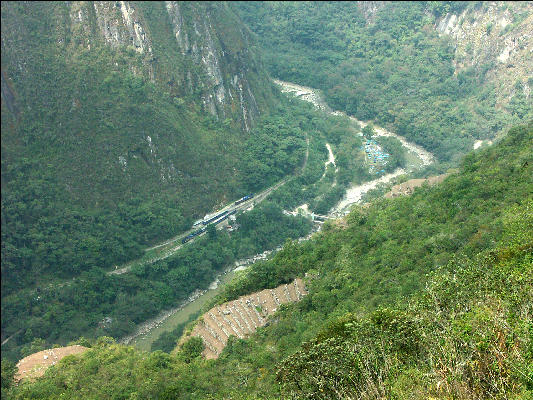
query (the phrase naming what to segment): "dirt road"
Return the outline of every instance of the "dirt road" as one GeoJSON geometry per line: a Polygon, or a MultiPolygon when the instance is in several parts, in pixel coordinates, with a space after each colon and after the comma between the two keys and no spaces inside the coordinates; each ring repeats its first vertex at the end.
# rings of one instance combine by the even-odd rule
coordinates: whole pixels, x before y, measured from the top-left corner
{"type": "MultiPolygon", "coordinates": [[[[363,128],[371,122],[361,121],[352,116],[348,116],[344,112],[332,110],[323,99],[319,90],[291,83],[278,80],[273,81],[281,87],[282,92],[291,93],[302,100],[310,102],[317,108],[333,115],[337,115],[346,117],[363,128]]],[[[336,216],[340,216],[347,212],[352,204],[359,202],[364,194],[381,183],[388,183],[394,178],[409,171],[402,169],[398,169],[393,172],[382,176],[374,180],[358,185],[351,186],[347,191],[343,199],[330,211],[329,215],[336,216]]],[[[419,146],[409,142],[402,137],[381,127],[374,125],[375,136],[394,137],[400,141],[407,151],[413,153],[420,161],[420,166],[426,166],[430,164],[434,161],[434,156],[429,152],[419,146]]]]}

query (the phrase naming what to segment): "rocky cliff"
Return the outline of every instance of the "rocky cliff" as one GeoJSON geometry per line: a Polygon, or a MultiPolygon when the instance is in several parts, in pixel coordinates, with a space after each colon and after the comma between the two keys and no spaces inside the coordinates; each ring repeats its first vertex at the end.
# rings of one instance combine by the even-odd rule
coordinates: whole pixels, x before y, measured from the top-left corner
{"type": "Polygon", "coordinates": [[[470,67],[484,67],[487,71],[487,77],[491,84],[495,84],[498,97],[497,107],[508,103],[516,96],[524,96],[531,102],[530,94],[531,90],[533,73],[533,2],[518,2],[500,1],[498,2],[479,2],[471,4],[460,13],[447,13],[438,20],[435,27],[440,34],[451,39],[455,47],[455,55],[454,64],[456,73],[466,70],[470,67]]]}
{"type": "MultiPolygon", "coordinates": [[[[42,21],[30,21],[47,25],[44,30],[52,37],[58,50],[66,51],[71,58],[84,49],[89,51],[101,44],[105,44],[116,52],[134,52],[138,55],[128,64],[131,71],[159,84],[174,95],[183,96],[197,94],[200,98],[203,109],[220,119],[233,118],[240,121],[243,130],[249,131],[257,117],[265,100],[268,84],[252,49],[253,45],[247,30],[225,3],[182,2],[170,1],[153,4],[138,2],[116,1],[95,1],[91,2],[67,2],[48,6],[42,21]]],[[[27,72],[28,52],[24,50],[38,44],[31,36],[34,31],[21,16],[36,7],[30,3],[14,4],[7,2],[2,7],[2,13],[6,15],[2,19],[2,54],[11,54],[2,66],[8,77],[16,71],[22,73],[27,72]]],[[[2,89],[2,100],[10,104],[2,89]]]]}
{"type": "MultiPolygon", "coordinates": [[[[482,68],[487,72],[488,81],[496,86],[498,97],[498,108],[506,104],[516,95],[523,95],[529,100],[531,91],[533,71],[532,57],[533,49],[533,2],[493,1],[467,2],[454,3],[444,1],[427,8],[427,13],[443,14],[437,17],[434,29],[442,36],[450,37],[455,49],[454,65],[456,74],[471,67],[482,68]]],[[[356,2],[368,23],[374,22],[375,14],[387,4],[381,1],[356,2]]]]}
{"type": "Polygon", "coordinates": [[[247,29],[226,3],[94,1],[88,2],[2,2],[2,95],[3,161],[15,164],[22,157],[32,160],[45,159],[54,178],[79,200],[91,199],[96,206],[105,200],[94,197],[122,197],[116,193],[132,190],[135,194],[146,192],[146,185],[177,189],[187,198],[196,189],[215,200],[209,193],[218,181],[232,179],[241,144],[263,112],[267,112],[275,102],[272,86],[254,49],[254,44],[247,29]]]}

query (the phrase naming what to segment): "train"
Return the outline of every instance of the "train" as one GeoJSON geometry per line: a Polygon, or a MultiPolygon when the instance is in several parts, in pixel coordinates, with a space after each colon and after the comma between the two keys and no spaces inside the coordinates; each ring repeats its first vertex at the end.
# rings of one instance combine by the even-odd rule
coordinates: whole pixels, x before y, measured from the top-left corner
{"type": "Polygon", "coordinates": [[[217,214],[210,218],[206,220],[202,221],[203,226],[204,225],[207,225],[221,217],[229,213],[227,212],[229,211],[224,211],[223,213],[217,214]]]}
{"type": "MultiPolygon", "coordinates": [[[[202,222],[205,225],[209,224],[211,222],[215,225],[219,224],[220,223],[226,219],[231,215],[235,214],[238,210],[232,210],[230,211],[226,211],[215,216],[206,221],[202,222]]],[[[182,240],[182,244],[186,243],[195,237],[203,233],[207,230],[207,226],[205,226],[200,229],[188,235],[184,238],[182,240]]]]}
{"type": "MultiPolygon", "coordinates": [[[[205,232],[207,228],[205,227],[212,223],[216,225],[226,219],[231,215],[235,214],[238,210],[232,210],[230,211],[225,211],[215,215],[207,219],[201,220],[196,221],[192,226],[195,227],[201,224],[205,226],[198,230],[193,232],[182,239],[182,244],[186,243],[195,237],[205,232]]],[[[254,197],[254,193],[247,195],[238,200],[233,204],[237,205],[240,204],[254,197]]]]}
{"type": "Polygon", "coordinates": [[[197,236],[206,231],[207,228],[206,227],[202,227],[202,228],[188,235],[184,238],[182,240],[182,244],[186,243],[187,242],[196,236],[197,236]]]}
{"type": "Polygon", "coordinates": [[[238,210],[234,210],[230,211],[227,211],[218,215],[221,217],[217,219],[212,222],[215,226],[216,225],[221,222],[228,218],[231,215],[235,214],[237,211],[238,210]]]}
{"type": "MultiPolygon", "coordinates": [[[[211,217],[207,219],[196,221],[193,225],[193,227],[202,224],[205,226],[222,217],[226,215],[230,215],[230,211],[225,211],[211,217]]],[[[254,194],[249,194],[234,202],[236,203],[233,204],[237,205],[242,203],[254,197],[254,194]]]]}
{"type": "Polygon", "coordinates": [[[243,203],[245,201],[250,199],[254,197],[254,194],[251,194],[247,195],[238,200],[233,204],[237,205],[243,203]]]}

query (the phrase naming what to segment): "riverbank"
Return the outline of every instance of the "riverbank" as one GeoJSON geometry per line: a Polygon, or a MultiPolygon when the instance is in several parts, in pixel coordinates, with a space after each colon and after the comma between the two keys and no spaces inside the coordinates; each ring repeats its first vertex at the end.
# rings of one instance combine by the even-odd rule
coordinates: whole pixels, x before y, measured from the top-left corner
{"type": "MultiPolygon", "coordinates": [[[[200,311],[205,304],[216,296],[222,289],[224,285],[232,279],[236,272],[246,269],[256,261],[267,259],[271,255],[282,248],[278,247],[237,262],[218,276],[208,289],[194,292],[190,297],[176,308],[162,312],[155,318],[142,324],[134,334],[122,339],[122,343],[131,344],[143,350],[149,351],[153,342],[163,333],[171,331],[180,324],[188,321],[190,316],[200,311]]],[[[373,126],[376,136],[391,136],[397,138],[418,162],[410,164],[408,170],[400,168],[390,173],[368,182],[358,185],[353,185],[348,188],[343,198],[329,211],[328,216],[333,217],[341,217],[349,212],[350,207],[354,204],[359,203],[364,194],[382,184],[390,183],[396,177],[432,163],[434,159],[433,155],[420,147],[407,141],[402,137],[377,126],[373,126]]],[[[283,92],[292,93],[303,100],[310,102],[317,108],[333,115],[343,115],[361,127],[366,126],[369,122],[360,121],[341,112],[332,110],[325,102],[318,90],[283,81],[275,80],[274,82],[281,86],[283,92]]],[[[330,146],[326,144],[328,152],[328,159],[325,164],[333,164],[337,168],[334,155],[330,146]]],[[[310,234],[298,239],[298,242],[307,240],[316,232],[320,230],[321,224],[317,223],[310,234]]]]}
{"type": "MultiPolygon", "coordinates": [[[[411,159],[416,158],[418,162],[409,163],[407,170],[400,168],[391,173],[382,176],[378,178],[360,185],[353,185],[348,188],[342,200],[333,207],[328,214],[329,216],[340,217],[348,213],[351,206],[356,203],[360,202],[364,194],[371,190],[376,188],[379,184],[385,184],[390,182],[395,178],[403,174],[411,172],[419,168],[429,165],[434,162],[435,158],[432,154],[421,147],[408,141],[402,137],[379,126],[373,125],[376,137],[393,137],[397,139],[408,152],[411,159]]],[[[318,109],[333,115],[346,117],[353,122],[363,128],[372,122],[370,121],[361,121],[340,111],[335,111],[330,108],[323,98],[319,90],[291,83],[278,80],[273,81],[281,87],[282,92],[290,93],[303,100],[311,103],[318,109]]],[[[329,145],[328,152],[332,153],[329,145]]],[[[360,131],[358,135],[363,135],[360,131]]]]}
{"type": "Polygon", "coordinates": [[[214,280],[210,285],[208,289],[202,290],[197,290],[186,300],[177,307],[169,310],[164,311],[154,318],[140,325],[134,333],[120,340],[121,343],[133,345],[141,350],[150,351],[153,342],[158,339],[161,334],[171,331],[180,324],[188,322],[190,316],[200,311],[204,305],[215,297],[220,292],[224,285],[232,279],[235,274],[235,269],[227,269],[214,280]]]}

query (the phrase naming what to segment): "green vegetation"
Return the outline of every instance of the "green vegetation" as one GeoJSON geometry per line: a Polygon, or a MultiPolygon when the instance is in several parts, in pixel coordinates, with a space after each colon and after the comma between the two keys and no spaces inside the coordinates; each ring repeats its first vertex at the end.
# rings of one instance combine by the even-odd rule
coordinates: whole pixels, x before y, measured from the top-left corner
{"type": "Polygon", "coordinates": [[[174,350],[176,346],[178,341],[182,335],[186,326],[190,323],[195,320],[200,316],[200,311],[195,313],[191,314],[186,322],[181,323],[177,326],[170,332],[164,332],[152,343],[151,348],[152,352],[159,350],[169,353],[174,350]]]}
{"type": "Polygon", "coordinates": [[[324,234],[302,244],[287,246],[270,261],[249,270],[246,278],[228,285],[226,291],[219,296],[221,302],[233,299],[250,291],[276,286],[312,270],[319,271],[321,276],[332,271],[336,272],[320,279],[321,290],[327,297],[316,303],[325,309],[338,301],[349,302],[345,309],[359,310],[387,304],[420,288],[424,274],[441,265],[445,265],[458,253],[473,256],[491,245],[498,237],[501,227],[500,215],[504,207],[521,202],[529,196],[530,181],[526,173],[530,168],[531,150],[526,144],[532,140],[531,128],[521,127],[512,131],[499,145],[477,154],[470,154],[464,159],[461,170],[447,178],[444,183],[435,187],[420,187],[413,195],[392,200],[380,199],[370,209],[355,209],[347,218],[348,228],[337,229],[329,223],[324,226],[324,234]],[[327,287],[339,289],[333,293],[327,287]]]}
{"type": "Polygon", "coordinates": [[[446,37],[439,37],[434,27],[437,18],[449,12],[460,13],[469,2],[389,2],[378,8],[372,18],[365,18],[362,8],[371,7],[350,2],[237,2],[235,8],[243,20],[255,34],[264,54],[265,64],[273,77],[321,89],[332,109],[341,110],[362,120],[372,120],[418,144],[435,154],[440,161],[458,160],[472,145],[474,140],[492,138],[510,125],[533,118],[532,103],[517,91],[515,98],[503,109],[496,108],[496,88],[485,79],[491,65],[471,67],[454,74],[454,48],[446,37]]]}
{"type": "MultiPolygon", "coordinates": [[[[2,47],[3,81],[14,94],[14,104],[2,102],[2,339],[15,335],[3,348],[14,360],[38,338],[48,344],[65,343],[80,335],[92,337],[105,334],[116,338],[132,331],[135,325],[190,293],[193,288],[204,287],[220,269],[233,258],[251,254],[253,250],[294,237],[297,232],[280,229],[281,235],[275,234],[270,223],[250,237],[243,237],[241,245],[222,243],[221,257],[206,257],[203,264],[198,259],[152,264],[138,263],[133,277],[107,277],[106,270],[145,256],[142,248],[187,230],[194,218],[209,210],[216,203],[264,188],[292,173],[300,173],[290,185],[282,186],[272,196],[272,202],[289,209],[307,201],[312,211],[324,214],[341,198],[348,184],[370,179],[363,166],[359,137],[345,119],[324,116],[301,102],[282,99],[261,74],[261,62],[250,56],[248,77],[261,94],[255,97],[265,112],[249,135],[236,130],[236,120],[218,121],[200,110],[201,90],[191,93],[168,83],[182,81],[186,70],[192,73],[201,88],[201,71],[178,51],[163,3],[138,3],[138,10],[151,32],[154,60],[127,47],[112,48],[80,26],[66,29],[70,5],[41,3],[30,6],[20,3],[2,3],[2,32],[6,45],[2,47]],[[327,141],[335,151],[338,174],[330,168],[323,177],[327,141]],[[310,142],[306,166],[302,169],[307,147],[306,139],[310,142]],[[157,270],[148,276],[144,270],[157,270]],[[175,284],[170,290],[167,278],[175,284]],[[24,54],[24,68],[19,67],[24,54]]],[[[225,6],[197,5],[207,13],[217,12],[215,29],[227,51],[238,53],[249,46],[236,32],[236,16],[225,6]]],[[[195,5],[186,5],[183,12],[194,19],[195,5]]],[[[88,24],[97,30],[94,14],[89,6],[88,24]]],[[[77,11],[82,13],[88,9],[82,4],[77,11]]]]}
{"type": "Polygon", "coordinates": [[[435,399],[462,398],[503,398],[526,399],[533,392],[531,340],[533,222],[531,188],[533,124],[512,129],[500,143],[465,157],[459,172],[448,177],[440,186],[418,188],[411,197],[377,201],[368,208],[355,208],[347,218],[344,227],[329,223],[316,238],[301,244],[290,243],[270,261],[255,265],[218,298],[219,303],[265,287],[271,287],[305,273],[310,292],[301,302],[280,308],[274,322],[247,340],[232,339],[218,361],[207,361],[197,358],[198,343],[193,342],[184,349],[170,355],[158,351],[150,354],[101,340],[82,356],[66,358],[34,383],[24,383],[8,390],[12,398],[132,398],[299,398],[326,399],[360,395],[364,398],[435,399]]]}
{"type": "Polygon", "coordinates": [[[363,167],[363,156],[359,148],[361,143],[355,129],[346,118],[327,116],[314,110],[311,105],[290,99],[280,99],[280,104],[261,120],[244,143],[245,150],[235,166],[240,176],[246,177],[238,185],[240,193],[248,193],[282,179],[288,172],[298,174],[291,182],[272,193],[269,201],[275,204],[266,204],[251,213],[238,217],[244,228],[233,234],[231,241],[226,233],[209,242],[203,239],[170,258],[154,264],[148,261],[151,251],[132,267],[133,274],[108,276],[105,271],[114,265],[140,255],[143,249],[134,239],[136,233],[145,237],[169,237],[178,230],[185,230],[190,226],[191,218],[169,217],[174,210],[172,197],[162,194],[147,205],[138,195],[126,204],[119,203],[118,215],[110,210],[102,217],[102,209],[94,210],[87,216],[87,210],[58,212],[53,196],[47,204],[53,216],[46,219],[35,213],[40,229],[30,229],[35,222],[22,216],[15,207],[25,207],[25,200],[34,194],[41,195],[35,204],[42,202],[55,187],[40,182],[37,193],[33,183],[16,185],[25,178],[24,171],[13,173],[11,163],[3,172],[10,190],[3,192],[3,209],[6,213],[2,256],[7,260],[3,267],[4,283],[10,290],[3,291],[2,316],[4,337],[16,335],[3,349],[12,359],[19,358],[22,347],[37,339],[44,339],[47,344],[65,343],[81,335],[92,337],[106,335],[118,338],[131,332],[137,324],[184,299],[196,288],[206,288],[216,274],[235,260],[278,246],[289,237],[295,238],[308,233],[309,225],[301,219],[291,222],[278,207],[292,208],[308,200],[312,210],[323,214],[339,199],[350,182],[359,182],[371,178],[363,167]],[[333,147],[339,172],[335,174],[331,167],[323,178],[327,140],[333,147]],[[24,279],[11,281],[6,278],[22,275],[28,280],[38,278],[36,285],[24,285],[24,279]],[[306,136],[309,140],[309,153],[304,169],[306,147],[306,136]],[[30,261],[21,264],[19,254],[25,254],[30,261]],[[19,265],[26,265],[34,274],[28,275],[19,265]],[[165,200],[169,207],[166,215],[161,212],[165,200]],[[11,228],[15,224],[20,233],[18,239],[11,228]],[[23,253],[17,243],[29,246],[23,253]],[[117,262],[116,253],[124,255],[117,262]],[[69,268],[58,268],[65,262],[69,268]],[[15,289],[17,284],[26,288],[15,289]],[[11,195],[24,197],[12,199],[11,195]],[[46,257],[47,265],[40,257],[46,257]]]}
{"type": "MultiPolygon", "coordinates": [[[[275,247],[290,237],[298,237],[310,228],[301,218],[290,222],[283,216],[279,229],[273,225],[281,211],[268,205],[244,218],[250,236],[225,235],[195,244],[186,254],[154,264],[146,263],[143,248],[187,230],[194,219],[212,210],[212,206],[267,187],[294,173],[320,178],[323,168],[324,141],[313,140],[307,169],[302,169],[306,147],[305,134],[321,139],[338,133],[338,123],[324,122],[308,104],[284,99],[269,82],[247,38],[241,35],[237,17],[225,4],[187,4],[182,7],[187,18],[194,19],[197,13],[213,15],[213,27],[230,63],[245,63],[250,72],[246,75],[262,113],[251,133],[242,132],[234,114],[221,121],[201,110],[204,77],[199,68],[180,52],[163,3],[137,3],[136,10],[150,29],[154,60],[127,47],[109,47],[100,36],[91,4],[43,3],[27,4],[2,2],[2,88],[13,94],[12,102],[2,100],[2,340],[15,335],[1,349],[13,360],[20,357],[22,348],[30,349],[32,343],[43,339],[46,345],[63,344],[81,335],[92,337],[103,335],[118,337],[132,331],[135,325],[209,283],[214,275],[234,259],[275,247]],[[113,267],[141,258],[131,275],[106,276],[113,267]],[[77,23],[70,27],[70,12],[86,14],[88,31],[77,23]],[[191,93],[173,82],[181,82],[189,71],[197,89],[191,93]],[[206,243],[213,246],[206,255],[198,248],[206,243]],[[252,229],[246,221],[263,224],[252,229]]],[[[220,66],[228,83],[232,78],[230,67],[220,66]]]]}
{"type": "MultiPolygon", "coordinates": [[[[35,181],[27,178],[26,169],[19,170],[10,162],[2,172],[6,180],[2,209],[6,216],[3,220],[3,284],[7,289],[3,292],[2,311],[3,337],[16,336],[2,348],[12,359],[19,358],[21,349],[37,338],[44,339],[48,345],[67,342],[81,335],[91,337],[106,335],[118,338],[131,332],[137,324],[184,299],[195,289],[207,287],[217,273],[234,261],[277,246],[289,238],[300,237],[308,232],[310,224],[302,219],[294,220],[282,215],[278,206],[286,207],[289,202],[280,200],[280,191],[317,186],[316,190],[307,192],[305,199],[311,200],[332,189],[331,173],[319,185],[315,184],[324,171],[325,139],[339,146],[338,159],[339,172],[337,180],[345,186],[362,171],[362,160],[359,149],[360,142],[344,118],[321,119],[309,104],[282,98],[278,107],[258,121],[258,125],[244,142],[245,150],[235,166],[243,180],[236,183],[240,193],[249,193],[280,180],[288,173],[300,173],[293,183],[284,186],[270,196],[273,204],[265,204],[247,215],[238,216],[243,228],[232,235],[211,235],[210,241],[202,239],[170,258],[154,264],[148,261],[148,254],[132,267],[133,274],[107,276],[106,269],[143,254],[140,244],[156,237],[166,238],[191,226],[192,218],[182,218],[175,210],[175,199],[162,193],[147,204],[139,194],[127,203],[119,203],[116,211],[109,209],[58,208],[56,186],[44,182],[35,163],[35,181]],[[302,171],[306,147],[305,134],[310,138],[308,163],[302,171]],[[28,208],[26,201],[37,195],[32,207],[28,208]],[[38,211],[45,206],[46,219],[38,211]],[[34,218],[24,218],[27,212],[34,218]]],[[[301,189],[290,201],[298,205],[301,189]]],[[[336,189],[337,198],[343,195],[341,186],[336,189]]],[[[68,204],[66,198],[61,204],[68,204]]]]}
{"type": "Polygon", "coordinates": [[[400,141],[394,137],[379,137],[379,143],[382,147],[385,153],[390,154],[390,155],[384,169],[388,172],[392,172],[397,168],[406,168],[406,151],[400,141]]]}
{"type": "Polygon", "coordinates": [[[8,391],[13,385],[13,378],[15,374],[17,369],[15,363],[6,359],[2,358],[1,363],[1,400],[7,399],[7,395],[8,391]]]}
{"type": "Polygon", "coordinates": [[[181,347],[181,351],[179,353],[180,358],[187,363],[189,363],[193,360],[199,358],[204,348],[203,340],[198,337],[192,337],[185,341],[181,347]]]}
{"type": "Polygon", "coordinates": [[[60,284],[50,285],[37,291],[29,288],[4,297],[2,301],[2,322],[7,336],[15,333],[15,338],[2,347],[4,356],[15,360],[20,357],[26,343],[42,343],[42,349],[57,343],[65,344],[79,336],[95,337],[104,335],[118,337],[131,333],[136,325],[155,315],[161,310],[171,308],[185,299],[196,289],[206,289],[216,276],[238,259],[253,255],[280,245],[288,238],[297,238],[309,232],[311,223],[302,217],[294,218],[283,215],[280,208],[273,203],[263,202],[252,211],[236,216],[240,229],[230,235],[224,231],[215,231],[210,235],[205,235],[168,258],[161,261],[135,265],[130,272],[122,275],[110,275],[100,268],[95,268],[81,274],[79,278],[60,284]]]}
{"type": "MultiPolygon", "coordinates": [[[[515,127],[496,145],[465,156],[460,169],[436,187],[419,187],[411,197],[376,199],[369,207],[355,207],[345,220],[325,223],[321,233],[300,244],[290,240],[308,234],[312,223],[303,217],[289,217],[282,212],[307,202],[311,211],[324,215],[341,198],[347,185],[371,179],[356,126],[346,118],[326,115],[295,99],[283,97],[269,81],[257,53],[264,52],[267,69],[278,78],[321,89],[329,105],[363,120],[372,120],[433,152],[441,163],[423,172],[439,171],[458,161],[476,139],[493,139],[509,125],[532,118],[531,97],[526,97],[522,80],[516,82],[512,98],[502,107],[496,107],[497,88],[486,79],[492,65],[479,65],[455,72],[453,45],[433,29],[437,17],[469,7],[487,7],[483,2],[390,2],[371,13],[356,3],[241,2],[237,4],[187,2],[180,9],[183,32],[199,44],[184,52],[177,39],[164,3],[137,2],[134,16],[146,28],[154,53],[139,53],[132,45],[105,42],[111,27],[99,25],[98,8],[91,3],[2,3],[2,342],[2,399],[271,398],[517,399],[533,396],[533,258],[533,198],[531,193],[533,124],[515,127]],[[202,360],[202,339],[190,338],[170,354],[187,323],[158,338],[151,354],[114,342],[151,317],[185,300],[195,289],[206,289],[216,276],[236,261],[286,243],[271,260],[256,263],[231,282],[209,303],[214,305],[304,276],[310,293],[299,303],[281,306],[270,322],[245,341],[231,337],[219,360],[202,360]],[[206,233],[164,260],[146,261],[161,250],[143,252],[143,248],[187,230],[194,219],[233,199],[287,179],[271,196],[235,220],[240,229],[230,232],[209,227],[206,233]],[[42,349],[72,343],[74,339],[92,349],[80,356],[68,356],[36,381],[13,385],[14,360],[42,349]],[[220,54],[221,78],[235,89],[234,76],[251,85],[211,115],[205,111],[216,84],[194,58],[207,46],[220,54]],[[255,98],[244,113],[257,109],[250,132],[240,118],[242,97],[255,98]],[[108,274],[114,266],[136,260],[127,274],[108,274]],[[260,51],[240,22],[237,13],[257,35],[260,51]],[[328,143],[337,162],[325,168],[328,143]],[[212,37],[200,37],[205,26],[212,37]]],[[[412,162],[397,139],[379,138],[379,143],[391,156],[384,170],[391,171],[412,162]]],[[[110,2],[106,17],[120,16],[123,4],[110,2]]],[[[508,29],[514,29],[527,14],[519,13],[508,29]]],[[[374,136],[371,124],[361,131],[366,139],[374,136]]]]}
{"type": "Polygon", "coordinates": [[[9,70],[20,112],[15,118],[2,106],[2,294],[57,277],[71,277],[96,266],[106,268],[139,256],[143,245],[174,235],[188,227],[193,213],[205,210],[210,201],[196,189],[212,177],[219,176],[225,183],[213,178],[207,196],[219,197],[235,184],[229,170],[236,160],[238,137],[232,137],[222,125],[208,126],[194,104],[197,99],[188,98],[188,108],[175,103],[172,95],[163,91],[153,83],[131,73],[131,67],[143,68],[139,55],[126,49],[113,50],[95,39],[91,51],[79,45],[77,32],[50,31],[49,27],[58,25],[57,19],[67,12],[66,5],[42,3],[30,5],[9,3],[2,5],[2,33],[11,44],[2,48],[2,66],[9,70]],[[25,69],[14,68],[20,53],[25,53],[25,69]],[[213,157],[217,148],[229,148],[228,157],[213,157]],[[203,205],[195,209],[193,202],[203,205]]]}
{"type": "MultiPolygon", "coordinates": [[[[531,352],[531,309],[533,305],[532,292],[523,288],[533,285],[531,252],[533,248],[531,240],[481,253],[473,260],[465,259],[453,262],[432,275],[424,291],[409,304],[394,308],[381,308],[362,318],[351,313],[336,320],[298,351],[280,364],[276,375],[284,398],[345,398],[357,396],[373,399],[377,394],[386,398],[409,399],[446,398],[528,398],[533,392],[531,364],[533,360],[531,352]]],[[[522,233],[526,223],[531,223],[531,201],[525,210],[516,208],[511,211],[520,213],[511,217],[522,226],[511,234],[522,233]]]]}
{"type": "MultiPolygon", "coordinates": [[[[324,112],[311,111],[311,105],[305,113],[311,123],[306,128],[306,138],[309,142],[309,152],[305,169],[287,185],[282,186],[272,193],[270,200],[289,210],[308,202],[311,211],[320,214],[326,214],[343,196],[347,187],[352,183],[357,184],[370,180],[371,176],[365,164],[364,154],[360,149],[362,141],[358,135],[359,126],[345,117],[331,116],[324,112]],[[326,143],[330,144],[335,158],[336,168],[330,163],[325,171],[323,166],[328,158],[326,143]]],[[[403,149],[390,149],[398,153],[398,158],[402,156],[403,149]]]]}
{"type": "Polygon", "coordinates": [[[365,138],[369,140],[374,136],[375,132],[373,127],[372,124],[369,124],[362,129],[362,133],[365,138]]]}
{"type": "MultiPolygon", "coordinates": [[[[26,4],[6,1],[2,6],[2,84],[14,94],[13,112],[2,102],[2,289],[3,296],[29,286],[39,286],[49,281],[74,277],[95,267],[106,269],[141,256],[142,247],[173,236],[187,229],[194,218],[208,212],[215,203],[250,190],[243,181],[246,171],[233,171],[245,149],[243,143],[247,137],[230,118],[220,122],[200,109],[202,92],[188,93],[177,84],[169,86],[168,81],[179,81],[179,74],[191,73],[198,87],[201,83],[199,67],[183,57],[176,43],[163,3],[137,4],[149,27],[154,45],[154,61],[126,46],[115,48],[107,45],[98,34],[92,5],[75,5],[64,3],[46,3],[26,4]],[[70,30],[70,12],[87,13],[87,31],[77,24],[70,30]],[[158,79],[149,78],[152,66],[158,79]]],[[[257,101],[266,115],[276,98],[265,99],[272,90],[265,77],[253,77],[251,71],[248,76],[257,89],[257,101]]],[[[232,41],[227,51],[239,51],[245,44],[233,38],[237,25],[220,22],[215,28],[223,41],[232,41]]],[[[203,11],[217,13],[218,19],[234,21],[235,17],[229,9],[217,7],[203,11]]],[[[289,149],[280,149],[278,156],[298,157],[289,149]]],[[[184,12],[193,13],[195,5],[187,5],[184,12]]],[[[256,65],[255,74],[261,75],[261,67],[256,65]]]]}

